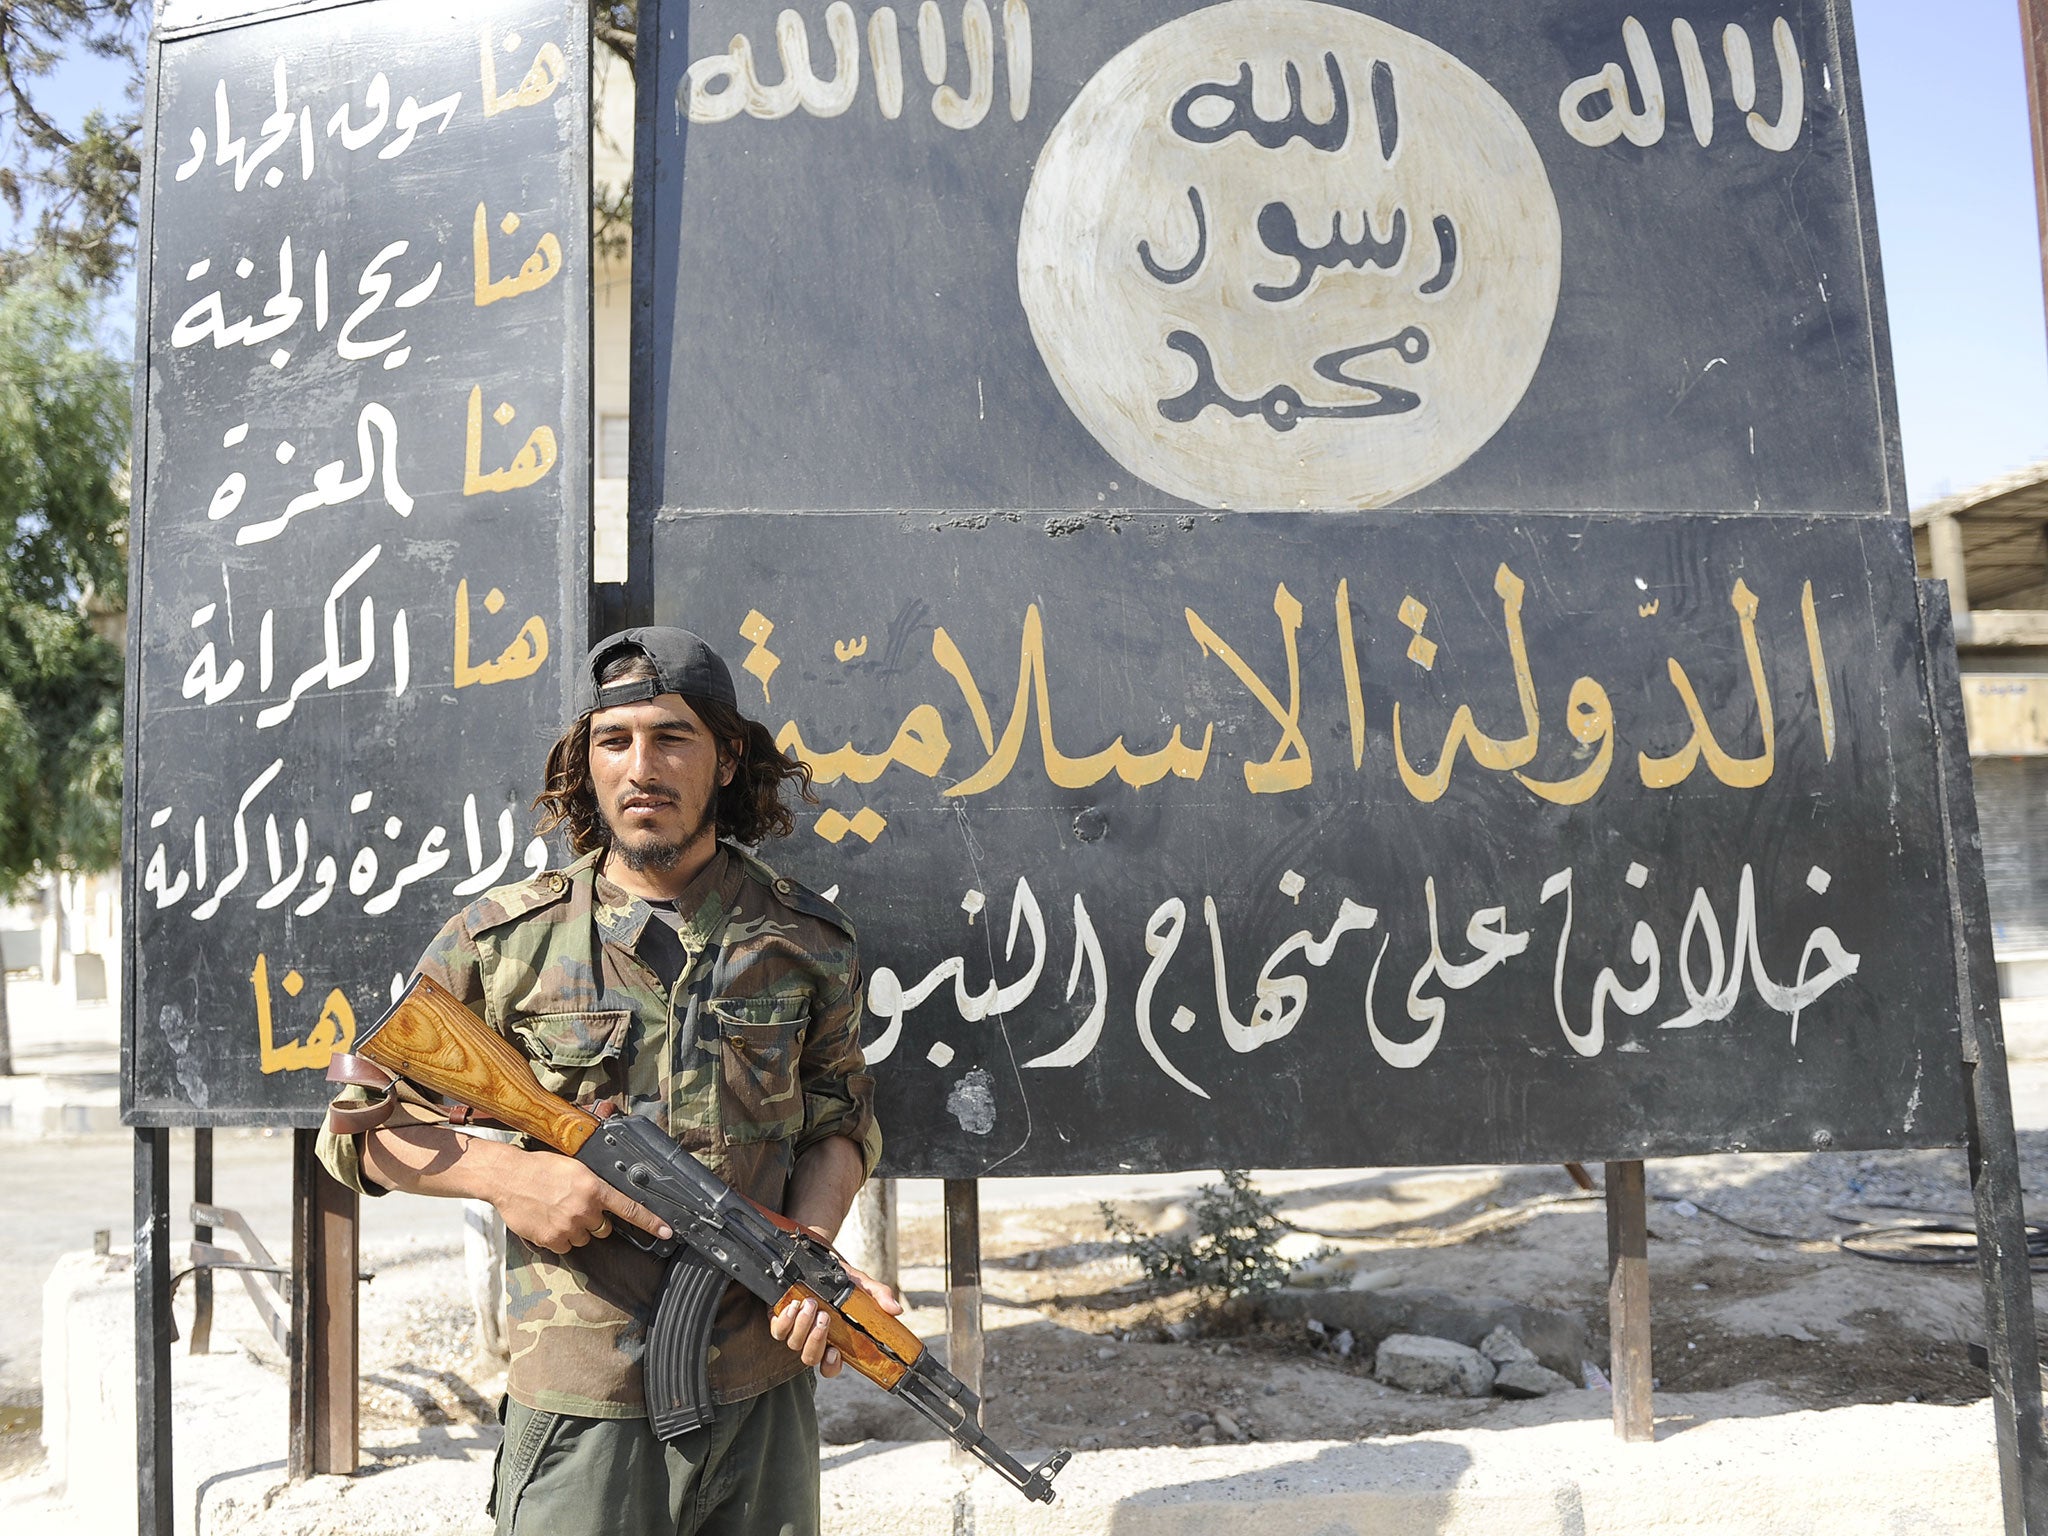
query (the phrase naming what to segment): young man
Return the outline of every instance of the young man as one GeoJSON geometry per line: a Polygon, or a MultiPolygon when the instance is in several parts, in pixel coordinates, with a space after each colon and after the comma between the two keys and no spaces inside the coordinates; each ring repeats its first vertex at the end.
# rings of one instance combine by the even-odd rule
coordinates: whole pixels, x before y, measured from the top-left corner
{"type": "MultiPolygon", "coordinates": [[[[588,1109],[606,1100],[657,1123],[738,1190],[831,1239],[881,1150],[860,1046],[861,978],[852,926],[829,902],[770,870],[740,848],[792,830],[785,785],[809,797],[809,769],[783,756],[764,727],[741,716],[727,664],[694,633],[644,627],[607,637],[588,656],[589,706],[548,753],[542,831],[564,827],[578,859],[567,868],[491,892],[448,922],[418,964],[525,1054],[546,1088],[588,1109]]],[[[484,1199],[501,1211],[508,1231],[509,1404],[492,1497],[499,1535],[658,1531],[726,1536],[804,1536],[819,1529],[817,1431],[809,1366],[835,1375],[841,1363],[825,1341],[831,1318],[810,1304],[772,1323],[764,1304],[736,1285],[727,1288],[716,1322],[709,1384],[719,1407],[714,1422],[664,1445],[647,1425],[640,1364],[663,1266],[612,1232],[618,1221],[658,1230],[659,1220],[568,1157],[464,1135],[415,1103],[376,1131],[322,1134],[320,1156],[336,1178],[373,1196],[386,1189],[484,1199]]],[[[893,1314],[902,1304],[885,1288],[855,1276],[893,1314]]]]}

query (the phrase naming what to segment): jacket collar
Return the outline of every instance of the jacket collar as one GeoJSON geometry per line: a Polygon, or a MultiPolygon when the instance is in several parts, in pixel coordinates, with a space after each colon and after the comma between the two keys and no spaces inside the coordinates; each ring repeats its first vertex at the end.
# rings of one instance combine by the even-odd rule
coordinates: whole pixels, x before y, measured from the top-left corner
{"type": "MultiPolygon", "coordinates": [[[[685,949],[694,957],[716,942],[736,904],[744,874],[743,862],[722,842],[713,858],[678,898],[679,934],[685,949]]],[[[605,941],[630,949],[636,947],[655,911],[648,902],[623,890],[602,872],[602,850],[587,855],[569,870],[572,877],[586,868],[590,874],[594,922],[605,941]]]]}

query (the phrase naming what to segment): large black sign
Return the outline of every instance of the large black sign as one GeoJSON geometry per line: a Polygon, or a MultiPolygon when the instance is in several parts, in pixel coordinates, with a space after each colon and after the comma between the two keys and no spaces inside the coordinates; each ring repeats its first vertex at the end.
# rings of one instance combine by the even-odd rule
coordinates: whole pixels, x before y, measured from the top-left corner
{"type": "Polygon", "coordinates": [[[1897,522],[1372,514],[1135,516],[1130,518],[696,515],[663,521],[656,546],[700,578],[656,608],[729,648],[750,709],[814,765],[822,804],[770,858],[836,895],[863,926],[869,1024],[893,1169],[950,1176],[1203,1166],[1301,1166],[1627,1158],[1701,1151],[1952,1144],[1962,1135],[1952,951],[1908,539],[1897,522]]]}
{"type": "Polygon", "coordinates": [[[588,9],[574,0],[519,0],[449,9],[364,0],[248,22],[167,8],[152,56],[142,269],[128,743],[129,975],[126,1113],[135,1123],[314,1123],[328,1057],[378,1012],[441,918],[464,897],[544,863],[526,808],[584,636],[589,542],[588,9]]]}
{"type": "Polygon", "coordinates": [[[841,897],[862,926],[890,1167],[925,1174],[1581,1158],[1956,1141],[1962,1133],[1953,953],[1847,6],[1710,2],[1645,17],[1617,0],[1450,7],[1423,2],[958,0],[899,7],[705,0],[644,11],[637,245],[643,414],[632,495],[655,611],[728,647],[759,716],[814,767],[823,803],[772,857],[841,897]]]}
{"type": "Polygon", "coordinates": [[[639,194],[641,506],[677,509],[1516,508],[1904,513],[1847,5],[1816,0],[1702,0],[1649,14],[1623,0],[1502,4],[1013,0],[850,6],[842,0],[672,0],[642,7],[639,194]]]}

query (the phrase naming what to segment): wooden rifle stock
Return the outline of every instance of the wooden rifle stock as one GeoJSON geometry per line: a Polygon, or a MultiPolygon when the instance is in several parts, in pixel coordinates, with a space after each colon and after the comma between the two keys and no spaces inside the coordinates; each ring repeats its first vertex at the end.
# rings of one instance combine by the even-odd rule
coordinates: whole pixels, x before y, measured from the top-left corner
{"type": "Polygon", "coordinates": [[[392,1008],[356,1045],[356,1052],[396,1075],[473,1107],[567,1155],[574,1156],[598,1124],[597,1118],[542,1089],[526,1059],[507,1041],[480,1023],[471,1011],[431,978],[417,976],[392,1008]]]}

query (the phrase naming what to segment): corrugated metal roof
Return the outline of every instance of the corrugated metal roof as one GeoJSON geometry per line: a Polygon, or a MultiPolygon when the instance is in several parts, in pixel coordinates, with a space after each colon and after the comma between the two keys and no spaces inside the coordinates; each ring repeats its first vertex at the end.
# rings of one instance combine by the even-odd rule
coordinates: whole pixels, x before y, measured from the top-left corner
{"type": "Polygon", "coordinates": [[[1928,503],[1910,512],[1920,574],[1932,575],[1928,527],[1937,517],[1954,516],[1961,531],[1969,605],[1973,609],[2048,607],[2048,459],[1987,482],[1973,489],[1928,503]]]}

